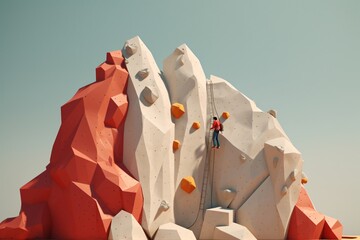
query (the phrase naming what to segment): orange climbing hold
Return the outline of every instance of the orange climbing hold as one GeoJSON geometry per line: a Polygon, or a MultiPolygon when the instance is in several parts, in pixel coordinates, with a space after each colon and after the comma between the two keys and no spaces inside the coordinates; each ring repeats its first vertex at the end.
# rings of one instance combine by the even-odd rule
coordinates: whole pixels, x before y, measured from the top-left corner
{"type": "Polygon", "coordinates": [[[199,129],[200,127],[200,122],[193,122],[192,127],[195,129],[199,129]]]}
{"type": "Polygon", "coordinates": [[[228,119],[230,117],[230,113],[228,112],[224,112],[223,111],[222,116],[224,119],[228,119]]]}
{"type": "Polygon", "coordinates": [[[185,192],[190,193],[196,188],[196,186],[194,178],[191,176],[186,176],[188,177],[183,178],[181,182],[181,187],[185,192]]]}
{"type": "Polygon", "coordinates": [[[171,108],[171,112],[174,117],[178,119],[179,118],[185,113],[185,110],[183,105],[179,103],[175,103],[173,104],[172,104],[171,108]]]}
{"type": "Polygon", "coordinates": [[[303,177],[301,180],[302,185],[303,184],[306,184],[308,182],[308,178],[307,177],[303,177]]]}
{"type": "Polygon", "coordinates": [[[181,145],[180,141],[178,140],[174,140],[173,143],[173,150],[175,151],[179,149],[181,145]]]}

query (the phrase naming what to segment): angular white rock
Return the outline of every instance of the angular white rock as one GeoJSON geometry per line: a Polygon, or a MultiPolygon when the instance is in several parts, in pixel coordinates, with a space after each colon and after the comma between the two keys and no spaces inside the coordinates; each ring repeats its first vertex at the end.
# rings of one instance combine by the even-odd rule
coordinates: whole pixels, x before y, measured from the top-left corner
{"type": "Polygon", "coordinates": [[[171,103],[179,103],[185,106],[185,114],[179,119],[173,119],[175,126],[175,138],[181,142],[181,148],[175,152],[175,186],[177,190],[175,194],[174,206],[175,222],[180,225],[188,227],[194,223],[199,213],[199,209],[205,161],[206,159],[206,126],[207,114],[206,109],[207,105],[206,84],[206,78],[199,61],[189,48],[185,44],[178,47],[164,62],[164,72],[166,84],[170,95],[171,103]],[[195,182],[198,187],[190,194],[183,191],[179,186],[182,179],[187,176],[192,176],[195,182]],[[194,131],[192,126],[193,122],[200,122],[201,128],[194,131]]]}
{"type": "Polygon", "coordinates": [[[160,72],[150,52],[138,36],[126,42],[125,51],[127,51],[130,45],[132,49],[136,49],[136,53],[127,58],[128,62],[126,64],[129,74],[127,93],[129,101],[129,106],[125,123],[124,136],[124,150],[123,157],[125,166],[141,184],[144,198],[143,214],[142,219],[142,226],[149,236],[153,236],[158,227],[162,224],[174,221],[174,212],[172,207],[165,211],[161,204],[164,199],[171,207],[174,199],[174,159],[172,149],[172,142],[174,138],[174,126],[171,121],[170,108],[170,102],[167,90],[160,76],[160,72]],[[142,93],[147,87],[158,94],[158,98],[151,105],[143,98],[142,93]],[[140,72],[143,79],[138,79],[140,72]]]}
{"type": "Polygon", "coordinates": [[[223,209],[219,207],[215,208],[209,209],[206,210],[204,219],[201,231],[200,238],[205,240],[208,239],[214,239],[214,231],[217,226],[229,226],[232,222],[233,224],[234,214],[232,209],[223,209]]]}
{"type": "Polygon", "coordinates": [[[190,230],[182,227],[173,223],[168,223],[160,226],[155,236],[154,240],[196,240],[194,233],[190,230]]]}
{"type": "Polygon", "coordinates": [[[214,232],[213,239],[234,240],[256,240],[255,236],[245,227],[239,224],[235,223],[232,223],[228,226],[219,226],[215,228],[214,232]]]}
{"type": "Polygon", "coordinates": [[[122,211],[112,218],[111,226],[108,239],[111,240],[137,239],[138,240],[147,240],[147,238],[141,226],[131,214],[123,210],[122,211]]]}

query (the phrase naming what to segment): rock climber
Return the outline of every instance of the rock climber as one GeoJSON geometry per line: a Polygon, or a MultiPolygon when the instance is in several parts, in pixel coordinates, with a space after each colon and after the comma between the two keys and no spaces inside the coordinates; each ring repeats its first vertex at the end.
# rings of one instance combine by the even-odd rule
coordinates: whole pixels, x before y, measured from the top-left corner
{"type": "Polygon", "coordinates": [[[212,148],[216,148],[219,149],[220,147],[220,145],[219,138],[218,138],[221,127],[220,121],[216,118],[218,117],[213,117],[213,123],[211,128],[210,129],[210,130],[214,129],[213,136],[213,144],[212,148]]]}

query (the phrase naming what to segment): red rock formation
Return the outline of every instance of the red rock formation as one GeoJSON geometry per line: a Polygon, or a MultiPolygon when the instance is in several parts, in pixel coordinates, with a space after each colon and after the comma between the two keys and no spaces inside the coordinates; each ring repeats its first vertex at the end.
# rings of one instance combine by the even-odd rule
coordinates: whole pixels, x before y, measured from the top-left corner
{"type": "Polygon", "coordinates": [[[302,186],[298,200],[296,205],[293,210],[289,225],[288,232],[288,239],[337,239],[341,239],[342,235],[342,227],[341,223],[337,220],[326,216],[316,211],[304,187],[302,186]]]}
{"type": "Polygon", "coordinates": [[[62,123],[53,147],[50,162],[45,171],[24,186],[20,189],[22,206],[18,217],[4,220],[0,225],[0,239],[14,237],[18,239],[35,238],[82,239],[107,239],[109,226],[113,216],[123,209],[132,214],[140,223],[143,203],[143,198],[140,183],[127,174],[127,170],[122,165],[123,134],[124,122],[128,105],[126,91],[128,73],[124,67],[124,60],[120,51],[108,52],[106,62],[100,65],[96,70],[96,82],[82,88],[61,108],[61,115],[62,123]]]}

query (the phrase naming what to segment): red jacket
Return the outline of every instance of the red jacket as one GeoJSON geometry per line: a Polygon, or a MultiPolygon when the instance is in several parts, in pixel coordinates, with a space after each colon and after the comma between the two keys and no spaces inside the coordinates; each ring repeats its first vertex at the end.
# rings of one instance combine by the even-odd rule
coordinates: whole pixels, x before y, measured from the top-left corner
{"type": "Polygon", "coordinates": [[[220,121],[219,120],[215,120],[214,119],[213,124],[211,128],[212,129],[217,130],[215,131],[220,131],[220,121]]]}

